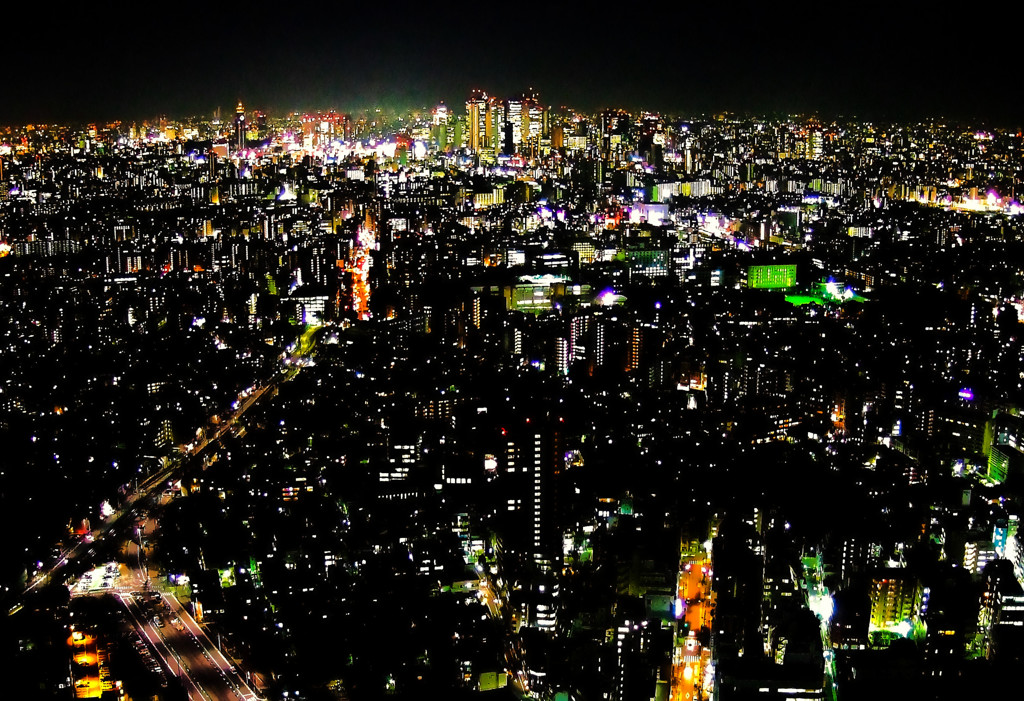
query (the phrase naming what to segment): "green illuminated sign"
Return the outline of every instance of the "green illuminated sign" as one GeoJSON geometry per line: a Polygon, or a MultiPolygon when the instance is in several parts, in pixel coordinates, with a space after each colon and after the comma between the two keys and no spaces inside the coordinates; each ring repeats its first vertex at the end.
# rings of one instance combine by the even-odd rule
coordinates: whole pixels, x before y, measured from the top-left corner
{"type": "Polygon", "coordinates": [[[783,289],[795,286],[796,282],[796,264],[776,265],[750,266],[748,270],[747,283],[748,287],[754,289],[783,289]]]}

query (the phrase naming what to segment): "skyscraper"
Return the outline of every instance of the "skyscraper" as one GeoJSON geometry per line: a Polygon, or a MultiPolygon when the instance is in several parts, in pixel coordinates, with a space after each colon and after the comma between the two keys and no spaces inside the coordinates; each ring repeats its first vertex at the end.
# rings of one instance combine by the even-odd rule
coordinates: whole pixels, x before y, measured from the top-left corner
{"type": "Polygon", "coordinates": [[[235,126],[235,134],[234,143],[236,150],[242,150],[245,146],[245,136],[246,132],[245,115],[243,104],[240,100],[236,108],[236,114],[234,122],[235,126]]]}
{"type": "Polygon", "coordinates": [[[507,431],[505,450],[505,468],[509,486],[506,492],[508,496],[508,511],[513,513],[510,534],[516,534],[506,542],[510,549],[529,556],[542,571],[550,571],[560,551],[559,530],[555,519],[557,498],[558,478],[562,471],[564,460],[559,419],[548,417],[528,419],[507,431]]]}
{"type": "Polygon", "coordinates": [[[489,145],[487,141],[488,121],[488,101],[486,93],[475,89],[466,103],[468,135],[468,146],[475,154],[489,145]]]}

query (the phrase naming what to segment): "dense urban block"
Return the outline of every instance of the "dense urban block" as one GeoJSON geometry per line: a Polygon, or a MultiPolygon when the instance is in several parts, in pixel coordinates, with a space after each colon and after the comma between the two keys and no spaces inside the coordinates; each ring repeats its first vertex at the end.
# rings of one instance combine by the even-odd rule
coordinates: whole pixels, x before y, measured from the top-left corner
{"type": "Polygon", "coordinates": [[[886,123],[801,116],[682,115],[609,109],[593,114],[551,105],[533,88],[511,96],[476,90],[429,108],[271,114],[243,102],[212,115],[79,125],[33,124],[0,129],[0,387],[0,507],[8,525],[0,549],[1,644],[10,698],[307,699],[458,698],[657,701],[988,697],[1013,681],[1024,654],[1024,417],[1024,226],[1016,190],[1024,173],[1021,132],[938,120],[886,123]]]}

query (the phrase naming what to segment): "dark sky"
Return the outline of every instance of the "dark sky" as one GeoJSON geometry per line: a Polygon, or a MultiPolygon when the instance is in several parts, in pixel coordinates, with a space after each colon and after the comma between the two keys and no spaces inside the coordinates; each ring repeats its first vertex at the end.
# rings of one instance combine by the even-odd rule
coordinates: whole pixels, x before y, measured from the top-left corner
{"type": "Polygon", "coordinates": [[[390,106],[427,106],[442,100],[460,106],[474,86],[503,97],[533,86],[547,103],[587,109],[614,106],[684,113],[735,111],[821,112],[883,119],[933,116],[984,120],[1014,126],[1021,124],[1021,33],[1018,22],[995,6],[958,6],[956,13],[935,10],[936,4],[916,3],[912,9],[844,9],[823,3],[778,4],[752,11],[737,3],[721,3],[721,10],[697,9],[684,3],[616,2],[612,4],[543,2],[449,2],[435,4],[278,2],[272,9],[243,1],[215,11],[192,9],[192,3],[79,5],[66,16],[46,3],[46,12],[18,12],[0,34],[0,124],[72,120],[139,119],[160,115],[210,114],[217,105],[230,112],[238,99],[274,114],[293,109],[330,108],[348,112],[378,103],[390,106]]]}

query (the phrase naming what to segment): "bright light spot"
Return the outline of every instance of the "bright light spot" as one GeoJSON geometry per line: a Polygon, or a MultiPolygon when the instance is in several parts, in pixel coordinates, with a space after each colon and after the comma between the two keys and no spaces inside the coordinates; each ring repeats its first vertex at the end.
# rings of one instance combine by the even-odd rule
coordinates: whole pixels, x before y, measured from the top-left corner
{"type": "Polygon", "coordinates": [[[834,612],[834,603],[831,595],[812,595],[808,597],[808,605],[812,612],[819,616],[821,620],[828,624],[834,612]]]}
{"type": "Polygon", "coordinates": [[[892,627],[892,631],[896,633],[905,638],[909,637],[909,635],[912,629],[912,625],[909,620],[904,620],[892,627]]]}

